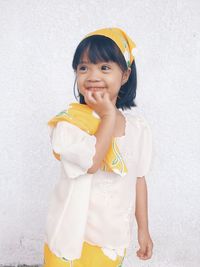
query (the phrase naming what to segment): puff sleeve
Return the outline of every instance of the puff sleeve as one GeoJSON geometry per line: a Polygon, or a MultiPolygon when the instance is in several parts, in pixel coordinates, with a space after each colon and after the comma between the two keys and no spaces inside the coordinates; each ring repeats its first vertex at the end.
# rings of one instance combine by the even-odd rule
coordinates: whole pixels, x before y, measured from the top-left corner
{"type": "Polygon", "coordinates": [[[138,149],[139,149],[137,166],[136,171],[136,176],[139,177],[146,176],[148,173],[150,168],[152,155],[152,132],[150,126],[147,122],[146,120],[142,119],[141,133],[138,149]]]}
{"type": "Polygon", "coordinates": [[[96,138],[94,135],[90,135],[86,132],[82,130],[78,127],[70,123],[63,121],[59,121],[54,129],[49,128],[50,131],[51,143],[53,151],[60,155],[61,164],[62,164],[65,172],[69,178],[75,178],[81,175],[86,174],[88,169],[92,166],[93,162],[93,158],[96,151],[95,146],[96,142],[96,138]]]}

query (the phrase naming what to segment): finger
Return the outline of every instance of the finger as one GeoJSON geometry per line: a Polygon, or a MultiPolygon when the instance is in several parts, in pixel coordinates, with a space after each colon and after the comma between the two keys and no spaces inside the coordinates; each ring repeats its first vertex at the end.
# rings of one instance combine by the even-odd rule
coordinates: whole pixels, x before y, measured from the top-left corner
{"type": "Polygon", "coordinates": [[[152,255],[152,247],[149,247],[148,245],[146,254],[149,259],[152,255]]]}
{"type": "Polygon", "coordinates": [[[145,255],[146,251],[146,247],[145,246],[141,246],[140,250],[142,255],[145,255]]]}
{"type": "Polygon", "coordinates": [[[107,97],[109,95],[107,91],[104,92],[104,97],[107,97]]]}
{"type": "Polygon", "coordinates": [[[96,100],[100,101],[102,98],[103,93],[98,91],[94,93],[94,96],[96,100]]]}
{"type": "Polygon", "coordinates": [[[94,103],[96,103],[96,100],[93,96],[91,91],[88,91],[86,94],[86,96],[89,102],[94,103]]]}
{"type": "Polygon", "coordinates": [[[99,92],[95,91],[93,92],[91,92],[91,97],[92,95],[93,99],[97,100],[99,97],[99,92]]]}
{"type": "Polygon", "coordinates": [[[144,260],[145,260],[151,257],[151,253],[149,253],[148,248],[147,246],[145,250],[145,252],[139,257],[144,260]]]}
{"type": "Polygon", "coordinates": [[[136,254],[138,255],[136,256],[140,259],[141,259],[145,260],[145,258],[146,260],[145,255],[136,254]]]}
{"type": "Polygon", "coordinates": [[[102,99],[103,98],[105,93],[104,91],[100,91],[100,95],[102,99]]]}
{"type": "Polygon", "coordinates": [[[110,100],[109,95],[108,91],[107,93],[106,91],[103,96],[103,99],[106,100],[110,100]]]}
{"type": "Polygon", "coordinates": [[[148,258],[147,257],[145,254],[139,253],[137,255],[139,258],[144,260],[148,258]]]}
{"type": "Polygon", "coordinates": [[[139,257],[143,255],[143,253],[141,249],[140,248],[137,252],[137,254],[139,257]]]}

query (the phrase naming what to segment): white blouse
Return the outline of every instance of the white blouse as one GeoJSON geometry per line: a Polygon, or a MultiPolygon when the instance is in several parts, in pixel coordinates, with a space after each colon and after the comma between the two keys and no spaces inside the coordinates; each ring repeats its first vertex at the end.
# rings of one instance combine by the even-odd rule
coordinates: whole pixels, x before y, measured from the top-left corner
{"type": "Polygon", "coordinates": [[[125,130],[125,135],[115,139],[126,165],[129,173],[123,177],[113,172],[106,172],[99,169],[96,173],[92,174],[86,172],[92,165],[95,152],[96,137],[87,133],[71,123],[60,121],[54,129],[49,127],[52,149],[61,156],[61,168],[60,177],[51,195],[46,224],[45,240],[53,253],[59,257],[63,257],[70,260],[80,258],[82,245],[84,241],[108,249],[115,249],[118,255],[123,255],[123,250],[129,246],[132,233],[132,224],[135,212],[136,182],[136,178],[148,175],[150,167],[152,152],[152,133],[149,125],[143,116],[129,113],[120,109],[125,117],[126,121],[125,130]]]}

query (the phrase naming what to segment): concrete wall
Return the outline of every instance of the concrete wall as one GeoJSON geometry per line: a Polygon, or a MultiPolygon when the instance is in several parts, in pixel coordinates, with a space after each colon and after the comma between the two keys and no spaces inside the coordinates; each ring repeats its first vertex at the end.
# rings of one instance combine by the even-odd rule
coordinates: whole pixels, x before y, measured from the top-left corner
{"type": "Polygon", "coordinates": [[[1,88],[0,109],[1,122],[0,141],[1,150],[0,157],[1,166],[0,171],[0,264],[12,266],[19,264],[42,264],[44,229],[47,209],[50,194],[59,175],[59,164],[52,156],[47,128],[47,121],[74,99],[72,86],[74,79],[71,63],[74,51],[78,43],[85,34],[101,27],[121,27],[130,35],[137,44],[138,52],[136,60],[138,74],[137,111],[145,115],[152,127],[154,147],[154,153],[151,171],[147,178],[149,198],[149,226],[154,245],[153,259],[142,261],[136,257],[137,243],[137,233],[135,228],[132,243],[123,267],[198,267],[200,263],[199,245],[200,241],[200,211],[199,206],[200,170],[199,166],[200,144],[199,139],[200,133],[199,111],[200,96],[199,65],[200,55],[199,18],[200,4],[198,0],[151,1],[125,0],[105,1],[29,0],[4,1],[0,0],[0,84],[1,88]]]}

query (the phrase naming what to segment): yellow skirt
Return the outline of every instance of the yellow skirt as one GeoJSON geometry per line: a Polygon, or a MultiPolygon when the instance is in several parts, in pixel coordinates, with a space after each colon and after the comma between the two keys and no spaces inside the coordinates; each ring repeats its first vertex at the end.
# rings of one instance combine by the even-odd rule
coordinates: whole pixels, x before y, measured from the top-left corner
{"type": "Polygon", "coordinates": [[[123,261],[126,254],[126,250],[125,248],[124,255],[124,256],[121,256],[117,255],[117,258],[114,260],[105,255],[101,247],[96,246],[89,244],[86,242],[84,242],[82,252],[80,259],[70,260],[60,258],[51,252],[47,244],[45,242],[44,249],[44,263],[43,267],[103,267],[122,267],[122,265],[123,261]]]}

